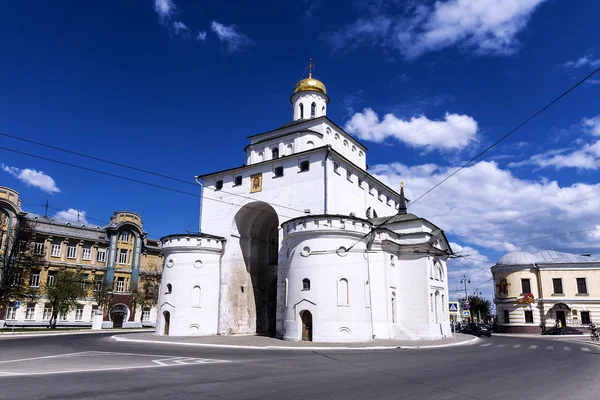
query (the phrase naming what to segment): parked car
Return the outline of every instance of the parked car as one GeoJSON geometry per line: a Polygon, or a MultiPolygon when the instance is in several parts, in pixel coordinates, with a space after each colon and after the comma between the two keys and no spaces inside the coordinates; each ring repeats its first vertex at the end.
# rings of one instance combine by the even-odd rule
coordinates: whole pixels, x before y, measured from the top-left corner
{"type": "Polygon", "coordinates": [[[479,336],[484,335],[488,337],[491,337],[492,333],[492,329],[487,325],[482,323],[470,323],[463,328],[463,333],[468,334],[472,334],[476,336],[479,336]]]}

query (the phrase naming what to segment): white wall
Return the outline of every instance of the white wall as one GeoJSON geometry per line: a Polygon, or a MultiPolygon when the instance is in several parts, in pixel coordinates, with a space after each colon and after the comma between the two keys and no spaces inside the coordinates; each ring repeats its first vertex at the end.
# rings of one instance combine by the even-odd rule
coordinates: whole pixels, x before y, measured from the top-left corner
{"type": "Polygon", "coordinates": [[[163,270],[159,299],[159,310],[156,322],[156,334],[163,335],[165,322],[164,311],[170,312],[170,320],[169,335],[177,336],[188,335],[208,335],[217,333],[219,290],[220,257],[223,244],[221,240],[199,236],[173,235],[162,239],[162,246],[165,262],[163,270]],[[192,298],[194,286],[200,286],[200,302],[194,302],[192,298]],[[172,289],[170,294],[166,288],[169,283],[172,289]]]}
{"type": "Polygon", "coordinates": [[[326,95],[316,91],[303,91],[292,95],[291,100],[293,111],[293,120],[307,119],[320,117],[326,115],[326,111],[328,99],[326,95]],[[311,116],[311,107],[312,103],[315,103],[315,115],[311,116]],[[303,106],[303,113],[301,116],[300,105],[301,103],[303,106]]]}
{"type": "Polygon", "coordinates": [[[364,286],[368,279],[368,265],[364,252],[365,247],[364,242],[359,242],[351,252],[336,251],[342,246],[347,249],[358,241],[371,228],[370,224],[364,221],[326,217],[307,217],[296,223],[293,221],[283,226],[285,238],[289,251],[289,256],[280,268],[280,281],[288,281],[287,292],[280,296],[286,305],[282,310],[285,315],[282,335],[284,339],[296,341],[301,339],[302,324],[299,313],[306,309],[313,314],[313,342],[324,342],[370,341],[372,336],[370,310],[366,299],[364,286]],[[348,282],[347,303],[340,298],[338,292],[341,278],[348,282]],[[307,277],[311,284],[310,290],[303,290],[303,281],[307,277]]]}

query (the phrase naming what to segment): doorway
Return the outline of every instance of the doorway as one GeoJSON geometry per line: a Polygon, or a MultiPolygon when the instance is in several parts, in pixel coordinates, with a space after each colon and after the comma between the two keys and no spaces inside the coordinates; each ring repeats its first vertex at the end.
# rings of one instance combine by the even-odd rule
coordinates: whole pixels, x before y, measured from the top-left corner
{"type": "Polygon", "coordinates": [[[113,328],[121,328],[123,327],[123,323],[126,319],[128,312],[127,307],[123,305],[116,305],[110,310],[109,317],[110,319],[113,323],[113,328]]]}
{"type": "Polygon", "coordinates": [[[561,321],[563,328],[567,326],[566,323],[566,318],[565,311],[556,311],[556,319],[561,321]]]}
{"type": "Polygon", "coordinates": [[[252,287],[252,292],[245,297],[249,319],[248,324],[250,328],[254,327],[254,331],[259,334],[275,334],[276,328],[278,258],[279,246],[279,221],[277,213],[269,204],[261,202],[254,202],[244,206],[235,216],[235,224],[240,237],[240,245],[245,265],[252,287]]]}
{"type": "Polygon", "coordinates": [[[312,321],[312,315],[310,311],[305,310],[300,313],[300,314],[302,322],[302,341],[311,341],[313,340],[313,336],[312,334],[313,330],[312,321]]]}
{"type": "Polygon", "coordinates": [[[169,311],[165,311],[163,312],[164,320],[164,328],[163,335],[169,335],[170,321],[170,313],[169,311]]]}

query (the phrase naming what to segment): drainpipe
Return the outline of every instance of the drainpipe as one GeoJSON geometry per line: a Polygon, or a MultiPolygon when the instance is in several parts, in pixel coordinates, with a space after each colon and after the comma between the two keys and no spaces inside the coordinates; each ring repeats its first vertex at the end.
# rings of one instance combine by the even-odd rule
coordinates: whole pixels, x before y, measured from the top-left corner
{"type": "Polygon", "coordinates": [[[199,176],[195,176],[194,178],[197,184],[200,185],[200,192],[199,211],[198,234],[202,232],[201,227],[202,219],[202,215],[203,195],[204,186],[203,183],[199,181],[199,176]]]}
{"type": "Polygon", "coordinates": [[[330,153],[331,145],[327,145],[327,149],[325,158],[324,173],[324,214],[328,214],[328,173],[327,175],[328,167],[328,158],[330,153]]]}
{"type": "Polygon", "coordinates": [[[219,261],[219,267],[218,292],[218,296],[217,319],[217,335],[221,335],[220,328],[221,313],[222,295],[222,261],[225,250],[226,242],[222,240],[222,250],[219,261]]]}
{"type": "Polygon", "coordinates": [[[537,263],[533,263],[533,265],[537,272],[537,281],[539,297],[539,301],[541,308],[540,318],[541,324],[545,325],[545,309],[544,305],[542,287],[541,276],[541,272],[539,267],[537,263]]]}

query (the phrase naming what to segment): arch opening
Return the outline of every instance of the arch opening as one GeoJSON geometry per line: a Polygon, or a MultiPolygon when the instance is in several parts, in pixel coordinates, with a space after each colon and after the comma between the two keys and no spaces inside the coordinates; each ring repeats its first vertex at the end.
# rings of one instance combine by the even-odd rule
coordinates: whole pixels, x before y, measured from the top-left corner
{"type": "Polygon", "coordinates": [[[279,246],[279,220],[276,212],[269,204],[262,202],[253,202],[245,206],[236,214],[235,223],[239,236],[239,243],[245,266],[245,271],[249,276],[252,289],[244,293],[240,293],[241,301],[247,304],[248,315],[239,317],[248,318],[248,326],[257,333],[264,334],[275,334],[276,328],[278,256],[279,246]]]}
{"type": "Polygon", "coordinates": [[[163,314],[164,323],[163,324],[163,335],[169,335],[170,321],[170,312],[168,311],[164,311],[163,314]]]}
{"type": "Polygon", "coordinates": [[[313,320],[311,312],[307,310],[300,311],[300,316],[302,323],[302,341],[313,341],[313,320]]]}

